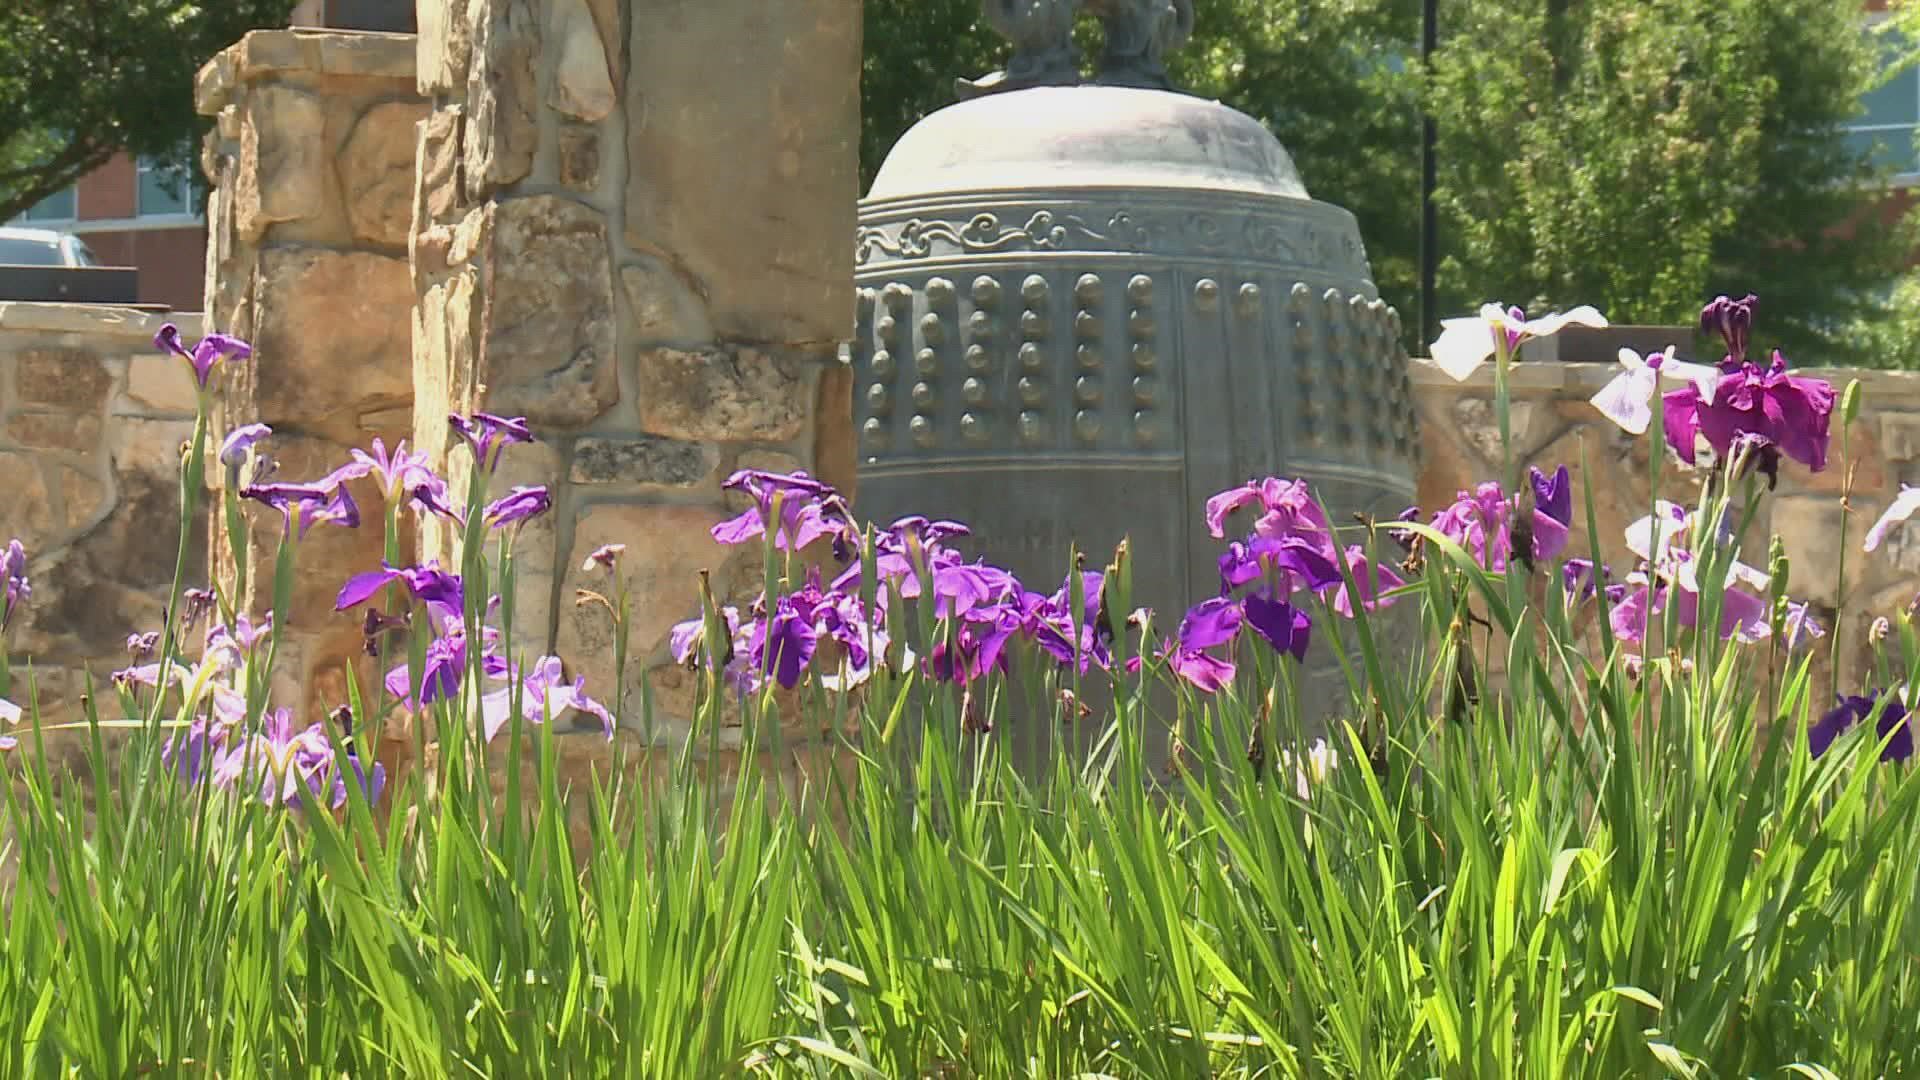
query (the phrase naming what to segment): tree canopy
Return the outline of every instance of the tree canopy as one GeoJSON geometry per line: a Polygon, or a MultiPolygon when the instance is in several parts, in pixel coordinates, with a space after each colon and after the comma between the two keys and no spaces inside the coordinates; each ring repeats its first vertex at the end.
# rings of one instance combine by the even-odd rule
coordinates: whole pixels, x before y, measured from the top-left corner
{"type": "MultiPolygon", "coordinates": [[[[1911,245],[1895,214],[1875,217],[1883,178],[1841,131],[1883,71],[1858,4],[1820,0],[1441,0],[1440,49],[1430,79],[1418,59],[1420,0],[1198,0],[1194,39],[1171,59],[1176,78],[1194,93],[1216,98],[1266,122],[1292,154],[1312,194],[1355,212],[1380,289],[1416,334],[1420,109],[1431,110],[1439,132],[1440,312],[1466,312],[1491,299],[1545,310],[1593,302],[1617,322],[1691,323],[1702,301],[1721,291],[1760,293],[1768,331],[1796,348],[1833,343],[1862,320],[1877,317],[1911,245]]],[[[869,180],[891,143],[918,118],[953,99],[953,79],[998,67],[1006,49],[977,18],[979,0],[866,0],[863,169],[869,180]]]]}
{"type": "Polygon", "coordinates": [[[203,127],[193,103],[195,73],[207,59],[251,29],[285,25],[294,0],[211,0],[202,4],[173,0],[5,0],[0,3],[0,221],[9,220],[98,167],[118,151],[172,160],[203,127]]]}

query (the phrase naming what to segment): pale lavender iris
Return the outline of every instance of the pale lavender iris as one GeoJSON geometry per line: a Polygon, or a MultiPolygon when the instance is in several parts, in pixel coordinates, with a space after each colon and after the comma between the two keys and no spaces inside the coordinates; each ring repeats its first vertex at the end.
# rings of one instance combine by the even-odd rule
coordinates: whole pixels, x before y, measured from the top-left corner
{"type": "Polygon", "coordinates": [[[154,339],[155,347],[187,360],[192,370],[198,387],[203,390],[207,387],[212,373],[226,359],[243,360],[252,355],[251,346],[237,338],[219,333],[207,335],[190,350],[185,347],[176,324],[168,323],[161,327],[154,339]]]}
{"type": "Polygon", "coordinates": [[[250,447],[272,435],[272,429],[264,423],[248,423],[231,430],[222,442],[218,459],[235,475],[244,463],[250,447]]]}
{"type": "Polygon", "coordinates": [[[16,613],[31,596],[32,589],[27,576],[27,560],[23,544],[16,538],[10,541],[3,556],[0,556],[0,570],[4,570],[5,579],[4,606],[0,608],[0,631],[10,625],[16,613]]]}
{"type": "Polygon", "coordinates": [[[1868,531],[1864,543],[1864,550],[1872,552],[1881,545],[1892,528],[1909,520],[1916,512],[1920,512],[1920,485],[1902,484],[1901,490],[1886,510],[1868,531]]]}
{"type": "Polygon", "coordinates": [[[615,733],[615,721],[607,709],[585,693],[585,678],[580,676],[570,683],[565,679],[563,665],[559,657],[545,656],[534,663],[531,670],[516,689],[510,676],[507,685],[481,696],[483,735],[489,743],[496,738],[512,717],[514,696],[518,691],[521,717],[530,724],[541,724],[558,719],[570,710],[582,712],[599,720],[609,740],[615,733]]]}
{"type": "Polygon", "coordinates": [[[370,442],[371,452],[355,448],[350,451],[352,461],[334,472],[331,478],[344,479],[372,476],[387,503],[392,504],[419,484],[433,477],[426,451],[409,452],[406,441],[401,439],[390,455],[381,438],[375,437],[370,442]]]}

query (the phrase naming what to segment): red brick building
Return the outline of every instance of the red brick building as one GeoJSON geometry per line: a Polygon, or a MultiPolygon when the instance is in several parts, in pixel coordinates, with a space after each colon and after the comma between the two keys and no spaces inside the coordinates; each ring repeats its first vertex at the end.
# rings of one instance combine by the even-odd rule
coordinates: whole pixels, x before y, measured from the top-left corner
{"type": "MultiPolygon", "coordinates": [[[[139,269],[137,301],[197,312],[203,304],[206,239],[203,180],[195,167],[190,177],[120,153],[67,190],[54,195],[10,223],[70,232],[82,238],[102,266],[132,266],[139,269]]],[[[290,25],[409,32],[414,31],[414,0],[300,0],[290,25]]]]}

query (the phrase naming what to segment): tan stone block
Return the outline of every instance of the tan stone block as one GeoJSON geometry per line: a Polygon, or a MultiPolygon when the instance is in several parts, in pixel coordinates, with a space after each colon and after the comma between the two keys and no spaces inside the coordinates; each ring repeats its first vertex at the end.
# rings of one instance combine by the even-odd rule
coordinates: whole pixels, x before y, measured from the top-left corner
{"type": "MultiPolygon", "coordinates": [[[[115,476],[123,476],[132,472],[146,474],[164,483],[177,484],[183,452],[193,433],[193,420],[162,420],[127,417],[116,418],[108,434],[107,445],[115,476]]],[[[209,438],[208,455],[216,451],[209,438]]]]}
{"type": "Polygon", "coordinates": [[[711,478],[718,466],[719,454],[713,445],[658,437],[643,436],[636,438],[582,438],[575,443],[569,479],[580,484],[639,484],[684,488],[701,484],[711,478]]]}
{"type": "Polygon", "coordinates": [[[270,424],[295,422],[311,426],[333,416],[408,402],[412,398],[410,313],[412,289],[405,261],[368,253],[296,248],[270,248],[260,254],[258,323],[254,331],[255,402],[259,419],[270,424]]]}
{"type": "Polygon", "coordinates": [[[626,713],[622,724],[638,719],[641,674],[664,643],[671,626],[698,613],[698,572],[722,566],[730,553],[712,539],[710,529],[723,515],[711,507],[602,504],[588,507],[575,523],[572,547],[565,564],[556,650],[571,670],[588,678],[588,692],[611,705],[614,699],[613,628],[608,609],[596,603],[575,603],[581,588],[612,598],[609,576],[602,568],[581,569],[590,553],[609,542],[627,545],[617,570],[631,597],[626,713]]]}
{"type": "Polygon", "coordinates": [[[1906,412],[1888,412],[1878,416],[1878,430],[1885,455],[1889,460],[1900,462],[1920,459],[1920,413],[1906,412]]]}
{"type": "Polygon", "coordinates": [[[854,321],[852,245],[858,189],[859,87],[862,12],[858,0],[824,0],[808,4],[680,4],[630,20],[624,91],[628,117],[626,238],[635,249],[668,252],[700,286],[720,339],[765,342],[831,342],[850,337],[854,321]],[[742,16],[751,20],[752,32],[742,33],[742,16]]]}
{"type": "Polygon", "coordinates": [[[620,397],[614,342],[612,286],[604,221],[593,209],[555,196],[543,195],[504,201],[495,208],[491,242],[486,253],[489,272],[483,357],[488,412],[525,416],[537,425],[550,428],[583,426],[612,406],[620,397]]]}
{"type": "Polygon", "coordinates": [[[50,537],[53,520],[50,493],[45,479],[32,455],[13,452],[0,452],[0,469],[12,480],[8,497],[0,500],[0,535],[8,539],[16,537],[30,545],[50,537]]]}
{"type": "Polygon", "coordinates": [[[418,132],[417,180],[426,217],[422,222],[439,222],[450,218],[461,204],[461,139],[463,110],[458,105],[435,110],[427,115],[418,132]]]}
{"type": "Polygon", "coordinates": [[[92,339],[110,339],[147,348],[161,327],[170,322],[176,325],[184,339],[195,340],[201,335],[202,317],[197,313],[172,313],[164,316],[121,306],[13,301],[0,303],[0,329],[47,334],[80,334],[92,339]]]}
{"type": "Polygon", "coordinates": [[[99,412],[112,385],[113,376],[96,353],[86,349],[27,349],[16,354],[14,387],[20,401],[31,404],[59,407],[77,413],[99,412]]]}
{"type": "Polygon", "coordinates": [[[856,496],[858,455],[852,408],[854,385],[852,364],[841,361],[824,368],[819,376],[814,413],[813,472],[820,479],[833,485],[851,502],[856,496]]]}
{"type": "Polygon", "coordinates": [[[251,93],[243,116],[234,212],[237,231],[250,242],[257,243],[273,223],[305,220],[323,213],[327,196],[323,171],[330,166],[324,142],[326,105],[314,94],[291,86],[262,86],[251,93]]]}
{"type": "Polygon", "coordinates": [[[128,366],[127,396],[135,411],[142,413],[191,417],[197,409],[197,390],[188,366],[177,357],[154,354],[141,354],[130,358],[128,366]]]}
{"type": "Polygon", "coordinates": [[[539,104],[535,65],[541,49],[541,7],[528,0],[470,0],[468,10],[472,34],[471,59],[466,86],[467,121],[464,132],[464,179],[469,197],[477,201],[495,190],[512,185],[528,175],[539,137],[535,111],[539,104]]]}
{"type": "Polygon", "coordinates": [[[469,12],[470,0],[437,0],[429,3],[417,4],[416,67],[417,89],[424,96],[455,93],[465,90],[472,51],[472,30],[469,12]]]}
{"type": "Polygon", "coordinates": [[[797,352],[740,348],[694,352],[660,347],[641,353],[639,417],[644,431],[689,440],[781,442],[797,437],[804,429],[809,408],[808,358],[797,352]]]}
{"type": "Polygon", "coordinates": [[[552,0],[557,53],[552,89],[548,102],[553,108],[590,123],[600,121],[612,111],[616,100],[605,49],[593,16],[584,0],[552,0]]]}
{"type": "Polygon", "coordinates": [[[600,179],[600,139],[597,130],[582,125],[564,124],[559,130],[558,149],[561,184],[584,193],[593,193],[598,188],[600,179]]]}
{"type": "Polygon", "coordinates": [[[90,472],[62,465],[59,470],[61,495],[65,527],[70,530],[82,528],[93,523],[108,509],[107,489],[101,478],[90,472]]]}
{"type": "MultiPolygon", "coordinates": [[[[1840,549],[1841,507],[1836,499],[1809,496],[1776,499],[1771,505],[1771,530],[1779,536],[1790,565],[1789,594],[1797,599],[1833,608],[1838,606],[1836,557],[1840,549]]],[[[1765,553],[1749,553],[1748,562],[1764,561],[1765,553]]],[[[1856,560],[1849,576],[1857,578],[1861,562],[1856,560]]]]}
{"type": "Polygon", "coordinates": [[[396,247],[404,246],[410,231],[416,123],[428,112],[424,104],[388,102],[369,107],[357,120],[341,152],[338,166],[343,185],[343,196],[356,239],[366,243],[396,247]]]}
{"type": "Polygon", "coordinates": [[[101,423],[99,417],[88,415],[77,416],[65,413],[17,412],[8,417],[5,434],[10,441],[25,447],[83,452],[93,449],[101,439],[101,423]]]}
{"type": "Polygon", "coordinates": [[[662,259],[642,255],[641,262],[621,267],[622,284],[629,304],[636,343],[644,346],[661,345],[695,347],[714,339],[714,329],[706,313],[705,304],[688,280],[662,259]]]}

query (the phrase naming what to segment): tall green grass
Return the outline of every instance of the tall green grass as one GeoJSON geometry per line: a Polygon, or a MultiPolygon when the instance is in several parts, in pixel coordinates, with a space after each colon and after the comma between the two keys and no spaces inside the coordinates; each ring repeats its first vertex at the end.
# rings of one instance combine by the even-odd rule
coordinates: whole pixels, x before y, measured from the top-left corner
{"type": "MultiPolygon", "coordinates": [[[[772,695],[732,702],[710,672],[688,744],[663,752],[615,742],[592,784],[557,767],[568,734],[516,721],[503,745],[481,746],[464,699],[432,711],[440,752],[371,807],[356,788],[341,814],[285,812],[172,778],[158,766],[155,702],[124,723],[88,710],[89,783],[50,768],[37,716],[21,729],[0,827],[15,866],[0,959],[0,1076],[1001,1077],[1337,1077],[1920,1076],[1920,783],[1913,768],[1882,765],[1870,723],[1812,759],[1802,724],[1825,703],[1806,654],[1774,657],[1662,626],[1642,672],[1629,678],[1617,645],[1592,653],[1556,588],[1482,570],[1467,553],[1427,530],[1427,571],[1398,597],[1425,631],[1411,654],[1381,655],[1374,625],[1317,611],[1317,648],[1336,654],[1352,691],[1315,756],[1291,661],[1248,653],[1235,684],[1212,698],[1174,689],[1156,657],[1107,686],[1112,713],[1083,719],[1057,705],[1062,678],[1031,654],[963,694],[908,665],[880,671],[854,696],[803,693],[800,722],[781,725],[772,695]],[[796,790],[782,781],[799,732],[827,740],[845,765],[796,790]],[[1091,724],[1091,753],[1030,757],[1038,725],[1091,724]],[[732,780],[703,758],[724,722],[742,722],[747,749],[732,780]],[[1502,650],[1505,685],[1487,679],[1489,649],[1502,650]],[[1464,667],[1481,694],[1451,693],[1464,667]]],[[[1910,686],[1920,674],[1914,629],[1903,622],[1882,658],[1910,686]]],[[[473,619],[490,572],[473,529],[465,561],[473,619]]],[[[1106,577],[1108,611],[1131,611],[1125,553],[1106,577]]],[[[921,655],[947,630],[921,609],[911,636],[921,655]]],[[[799,571],[768,552],[769,580],[792,586],[799,571]]],[[[1726,511],[1726,495],[1701,500],[1704,521],[1726,511]]]]}

